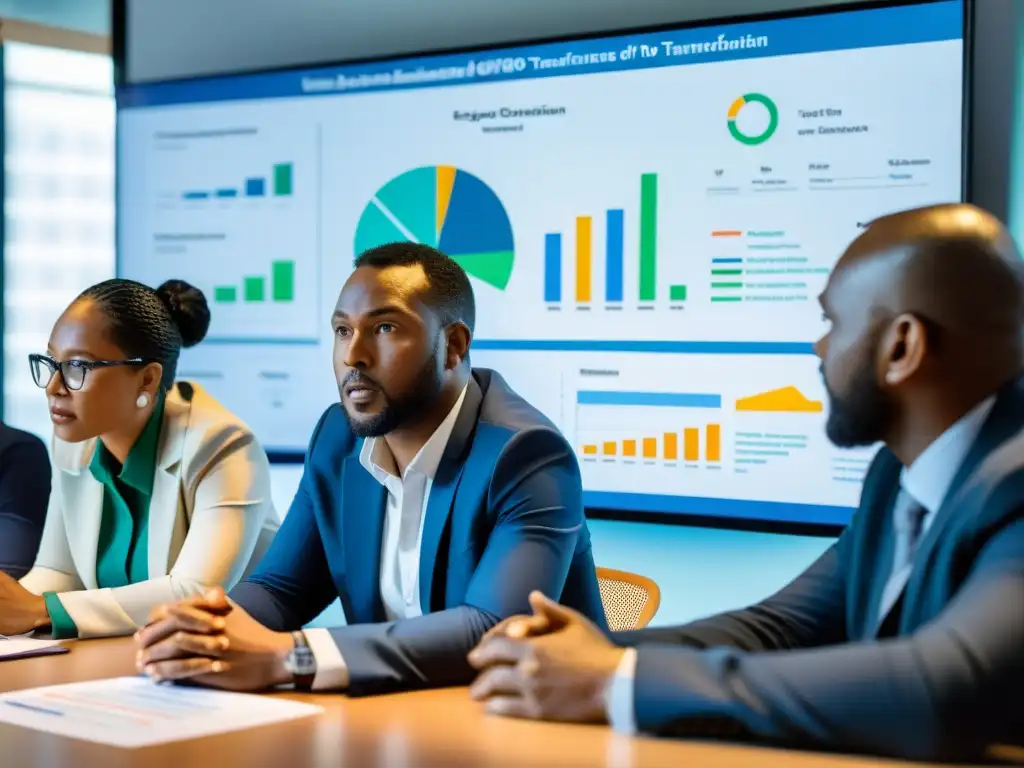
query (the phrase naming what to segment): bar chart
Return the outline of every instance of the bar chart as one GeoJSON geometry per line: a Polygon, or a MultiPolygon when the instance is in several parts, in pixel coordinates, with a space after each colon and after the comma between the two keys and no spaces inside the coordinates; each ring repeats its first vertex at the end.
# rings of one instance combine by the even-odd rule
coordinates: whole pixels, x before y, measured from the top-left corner
{"type": "Polygon", "coordinates": [[[580,447],[584,458],[621,458],[627,462],[639,460],[652,461],[677,462],[681,459],[689,463],[704,461],[717,464],[721,461],[721,424],[706,424],[703,429],[703,443],[701,427],[686,427],[674,432],[663,432],[659,435],[645,436],[615,440],[605,440],[598,443],[585,443],[580,447]],[[680,456],[680,435],[682,439],[682,452],[680,456]]]}
{"type": "MultiPolygon", "coordinates": [[[[295,262],[286,260],[272,262],[269,299],[274,302],[293,302],[295,298],[295,262]]],[[[266,276],[261,275],[253,275],[242,278],[242,300],[246,302],[266,302],[268,297],[266,276]]],[[[214,287],[214,299],[216,303],[231,304],[239,300],[238,285],[219,285],[214,287]]]]}
{"type": "Polygon", "coordinates": [[[627,391],[581,390],[576,393],[577,450],[584,460],[591,460],[677,464],[701,464],[715,468],[722,462],[722,426],[715,412],[721,410],[723,400],[720,394],[627,391]]]}
{"type": "Polygon", "coordinates": [[[181,198],[186,201],[227,200],[242,198],[249,199],[271,197],[279,198],[292,196],[294,182],[292,162],[284,162],[273,165],[269,176],[270,186],[268,187],[268,175],[257,175],[244,178],[240,184],[223,186],[210,189],[190,189],[181,193],[181,198]]]}
{"type": "Polygon", "coordinates": [[[640,175],[638,213],[631,217],[624,208],[608,208],[599,217],[589,213],[577,215],[571,229],[571,238],[561,231],[544,234],[544,301],[550,305],[571,304],[581,307],[602,303],[618,308],[625,302],[634,300],[641,305],[651,305],[660,299],[678,303],[687,301],[686,285],[669,285],[667,291],[658,292],[658,234],[659,178],[658,173],[644,173],[640,175]],[[627,298],[626,291],[627,271],[625,262],[627,253],[635,254],[635,293],[627,298]],[[603,258],[603,290],[598,290],[596,260],[603,258]],[[597,233],[603,231],[603,256],[598,252],[599,246],[597,233]],[[637,245],[627,249],[627,237],[637,245]]]}

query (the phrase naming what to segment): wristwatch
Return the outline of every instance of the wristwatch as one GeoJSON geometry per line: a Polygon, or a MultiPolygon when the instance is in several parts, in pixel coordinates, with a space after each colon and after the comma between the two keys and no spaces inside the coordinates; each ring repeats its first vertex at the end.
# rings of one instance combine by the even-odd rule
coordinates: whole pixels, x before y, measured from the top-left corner
{"type": "Polygon", "coordinates": [[[317,667],[316,659],[302,631],[296,631],[291,633],[294,644],[293,648],[284,659],[284,667],[292,676],[295,689],[299,691],[310,692],[316,675],[317,667]]]}

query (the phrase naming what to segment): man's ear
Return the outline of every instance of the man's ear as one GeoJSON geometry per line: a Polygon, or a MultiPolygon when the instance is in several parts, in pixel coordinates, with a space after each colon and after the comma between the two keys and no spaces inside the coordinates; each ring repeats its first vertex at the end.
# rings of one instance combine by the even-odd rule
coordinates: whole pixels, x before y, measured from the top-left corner
{"type": "Polygon", "coordinates": [[[471,334],[467,325],[461,322],[455,322],[446,329],[447,344],[445,364],[446,370],[453,370],[461,365],[468,355],[471,339],[471,334]]]}
{"type": "Polygon", "coordinates": [[[922,366],[929,350],[929,341],[926,327],[920,318],[908,313],[904,313],[895,318],[883,335],[878,352],[879,356],[879,364],[885,384],[891,387],[899,386],[917,373],[922,366]]]}

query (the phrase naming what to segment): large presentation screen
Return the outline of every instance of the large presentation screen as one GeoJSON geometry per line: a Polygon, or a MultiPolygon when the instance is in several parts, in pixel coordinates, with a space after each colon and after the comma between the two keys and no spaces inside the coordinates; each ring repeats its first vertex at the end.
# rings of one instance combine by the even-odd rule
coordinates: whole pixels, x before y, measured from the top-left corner
{"type": "Polygon", "coordinates": [[[964,158],[964,10],[961,0],[942,1],[272,73],[129,86],[119,90],[119,274],[155,285],[169,277],[185,278],[205,290],[214,314],[209,339],[183,356],[180,376],[199,383],[247,421],[273,455],[302,454],[321,411],[338,399],[331,363],[333,306],[358,252],[389,241],[412,241],[434,245],[461,263],[472,278],[478,309],[471,361],[495,370],[558,425],[579,455],[588,506],[610,509],[835,524],[847,522],[873,451],[837,451],[823,436],[828,405],[812,346],[824,329],[817,298],[836,259],[867,222],[890,211],[962,198],[964,158]]]}

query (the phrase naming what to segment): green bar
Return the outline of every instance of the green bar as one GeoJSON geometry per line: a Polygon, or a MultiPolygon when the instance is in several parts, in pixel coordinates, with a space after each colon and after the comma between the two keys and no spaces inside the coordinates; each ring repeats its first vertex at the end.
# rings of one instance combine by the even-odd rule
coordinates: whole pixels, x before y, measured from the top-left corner
{"type": "Polygon", "coordinates": [[[743,287],[743,282],[712,282],[710,286],[714,289],[734,289],[743,287]]]}
{"type": "Polygon", "coordinates": [[[639,300],[644,301],[654,301],[656,296],[655,280],[656,276],[657,228],[657,173],[646,173],[641,175],[640,212],[639,300]]]}
{"type": "Polygon", "coordinates": [[[712,275],[739,275],[743,274],[743,270],[739,269],[713,269],[711,272],[712,275]]]}
{"type": "Polygon", "coordinates": [[[687,297],[687,285],[672,285],[670,288],[670,301],[685,301],[687,297]]]}
{"type": "Polygon", "coordinates": [[[259,277],[246,277],[243,282],[244,286],[244,297],[246,302],[261,302],[265,300],[265,279],[260,275],[259,277]]]}
{"type": "Polygon", "coordinates": [[[273,169],[274,196],[290,196],[292,193],[292,163],[283,163],[281,164],[274,164],[273,169]]]}
{"type": "Polygon", "coordinates": [[[294,261],[276,261],[272,263],[272,293],[273,301],[278,302],[290,302],[294,300],[294,261]]]}
{"type": "Polygon", "coordinates": [[[214,294],[215,302],[226,303],[236,302],[237,298],[237,288],[234,286],[222,286],[220,287],[215,287],[214,294]]]}
{"type": "Polygon", "coordinates": [[[740,302],[742,299],[742,297],[736,296],[715,296],[711,297],[711,302],[740,302]]]}

